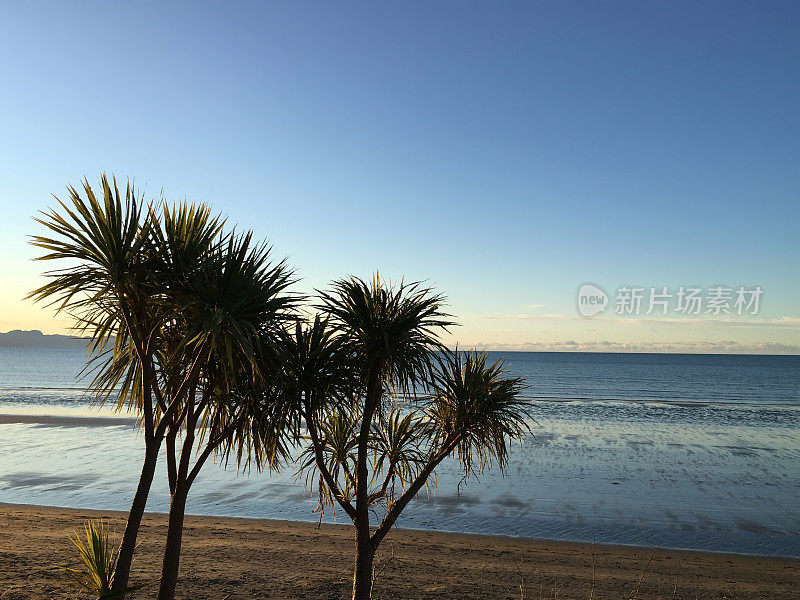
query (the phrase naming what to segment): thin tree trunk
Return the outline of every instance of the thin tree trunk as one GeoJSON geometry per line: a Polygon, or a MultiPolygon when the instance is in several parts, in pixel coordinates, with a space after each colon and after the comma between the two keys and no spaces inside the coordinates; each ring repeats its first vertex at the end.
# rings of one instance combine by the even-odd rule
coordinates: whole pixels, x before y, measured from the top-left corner
{"type": "Polygon", "coordinates": [[[370,538],[370,530],[368,496],[368,472],[367,459],[369,438],[372,419],[381,397],[380,379],[381,363],[374,364],[370,375],[358,441],[356,473],[356,500],[354,524],[356,531],[356,555],[353,586],[353,600],[370,600],[371,596],[373,560],[374,556],[374,547],[370,538]]]}
{"type": "Polygon", "coordinates": [[[138,485],[130,510],[119,552],[111,590],[117,592],[128,587],[129,576],[138,533],[156,468],[160,444],[157,440],[151,440],[146,447],[145,456],[138,485]]]}
{"type": "Polygon", "coordinates": [[[357,531],[356,538],[356,552],[353,585],[352,600],[370,600],[372,589],[373,563],[375,552],[368,532],[365,536],[357,531]]]}
{"type": "Polygon", "coordinates": [[[167,536],[162,568],[162,572],[158,596],[158,600],[174,600],[179,571],[179,567],[182,539],[183,526],[188,489],[180,482],[171,498],[167,536]]]}

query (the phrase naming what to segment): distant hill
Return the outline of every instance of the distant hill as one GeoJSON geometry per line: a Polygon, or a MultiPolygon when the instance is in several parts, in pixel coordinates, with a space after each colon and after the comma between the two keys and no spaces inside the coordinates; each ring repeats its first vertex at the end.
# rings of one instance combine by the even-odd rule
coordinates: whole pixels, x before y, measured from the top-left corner
{"type": "Polygon", "coordinates": [[[20,330],[15,330],[5,333],[0,333],[0,348],[29,348],[34,349],[38,348],[47,349],[85,349],[88,343],[88,339],[55,334],[51,335],[46,335],[37,330],[24,331],[20,330]]]}

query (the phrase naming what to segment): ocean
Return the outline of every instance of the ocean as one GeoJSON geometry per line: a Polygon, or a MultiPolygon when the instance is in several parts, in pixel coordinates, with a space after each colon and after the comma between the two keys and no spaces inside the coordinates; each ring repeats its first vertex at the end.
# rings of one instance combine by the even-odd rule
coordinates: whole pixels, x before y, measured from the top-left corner
{"type": "MultiPolygon", "coordinates": [[[[505,359],[512,371],[525,378],[536,416],[531,437],[513,447],[506,473],[493,470],[464,481],[453,460],[438,470],[438,487],[420,495],[406,510],[398,526],[403,527],[606,543],[800,557],[800,356],[768,356],[491,352],[491,356],[505,359]]],[[[0,502],[127,510],[134,492],[143,451],[141,435],[132,424],[120,419],[74,418],[113,415],[110,409],[93,407],[78,376],[84,365],[84,354],[79,350],[0,349],[0,492],[0,502]]],[[[276,475],[236,471],[234,466],[207,464],[190,493],[188,513],[317,521],[316,502],[292,467],[276,475]]],[[[169,502],[166,477],[162,471],[151,492],[147,510],[167,512],[169,502]]],[[[324,520],[346,522],[345,514],[325,514],[324,520]]]]}

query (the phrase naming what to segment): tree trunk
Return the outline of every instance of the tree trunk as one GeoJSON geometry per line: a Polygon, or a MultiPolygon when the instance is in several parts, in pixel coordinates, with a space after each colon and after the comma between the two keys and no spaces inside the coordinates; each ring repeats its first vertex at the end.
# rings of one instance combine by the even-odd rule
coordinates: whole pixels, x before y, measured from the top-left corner
{"type": "Polygon", "coordinates": [[[373,569],[374,549],[368,532],[366,536],[356,533],[356,553],[353,585],[352,600],[371,600],[373,569]]]}
{"type": "Polygon", "coordinates": [[[129,576],[139,530],[156,468],[160,444],[153,440],[146,448],[144,460],[137,489],[131,506],[122,541],[120,547],[112,584],[112,591],[117,592],[128,587],[129,576]]]}
{"type": "Polygon", "coordinates": [[[176,587],[178,579],[183,527],[188,489],[183,483],[178,483],[175,492],[171,498],[167,536],[162,568],[162,572],[158,596],[158,600],[174,600],[176,587]]]}

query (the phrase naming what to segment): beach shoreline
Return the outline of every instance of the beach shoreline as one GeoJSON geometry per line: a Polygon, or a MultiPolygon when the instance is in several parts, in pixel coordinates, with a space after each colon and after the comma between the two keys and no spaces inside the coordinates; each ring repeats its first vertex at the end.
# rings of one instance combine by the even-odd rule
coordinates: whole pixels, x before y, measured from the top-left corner
{"type": "MultiPolygon", "coordinates": [[[[800,583],[800,559],[596,544],[408,529],[393,530],[378,554],[375,589],[376,598],[521,598],[521,585],[528,598],[621,598],[636,592],[636,598],[794,598],[800,583]]],[[[234,517],[187,516],[178,598],[349,598],[354,536],[350,526],[234,517]]],[[[75,509],[17,504],[0,504],[0,527],[3,533],[0,549],[0,599],[17,600],[46,596],[56,599],[74,598],[74,593],[54,565],[77,566],[76,553],[67,538],[86,518],[104,517],[121,536],[125,514],[118,511],[75,509]]],[[[147,582],[158,577],[167,516],[148,512],[143,523],[132,579],[147,582]]],[[[135,597],[155,597],[154,586],[135,597]]]]}

